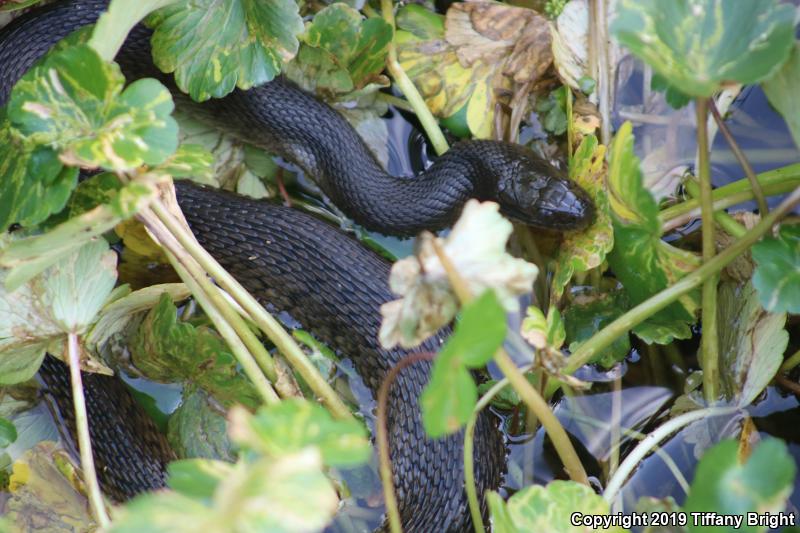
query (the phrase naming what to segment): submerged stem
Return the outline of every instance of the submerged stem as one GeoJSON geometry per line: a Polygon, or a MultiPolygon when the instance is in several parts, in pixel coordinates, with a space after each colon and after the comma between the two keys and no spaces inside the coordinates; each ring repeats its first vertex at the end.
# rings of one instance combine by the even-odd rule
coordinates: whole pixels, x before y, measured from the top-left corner
{"type": "Polygon", "coordinates": [[[720,131],[725,138],[732,152],[740,164],[750,184],[759,208],[759,212],[763,217],[769,212],[764,193],[753,169],[741,148],[736,141],[716,106],[713,99],[709,99],[709,108],[720,131]]]}
{"type": "Polygon", "coordinates": [[[108,516],[96,473],[89,431],[88,420],[80,368],[80,348],[77,334],[69,332],[67,346],[67,361],[69,367],[75,417],[77,437],[82,469],[84,476],[88,494],[90,507],[95,519],[100,527],[104,529],[110,525],[110,520],[108,516]]]}
{"type": "MultiPolygon", "coordinates": [[[[713,203],[707,128],[707,119],[709,102],[708,98],[697,98],[695,103],[697,131],[698,157],[698,175],[700,183],[700,194],[702,233],[702,257],[705,265],[715,256],[715,226],[713,216],[713,203]]],[[[703,371],[703,390],[706,403],[711,404],[716,400],[719,387],[719,348],[717,324],[716,298],[718,276],[713,274],[705,280],[702,288],[701,321],[703,330],[701,340],[701,359],[703,371]]]]}
{"type": "MultiPolygon", "coordinates": [[[[449,146],[436,120],[419,92],[398,61],[396,46],[393,39],[389,44],[386,64],[389,72],[415,113],[438,155],[442,154],[448,150],[449,146]]],[[[384,20],[391,26],[394,35],[395,27],[394,8],[392,0],[381,0],[381,9],[384,20]]]]}
{"type": "Polygon", "coordinates": [[[734,413],[739,408],[725,407],[710,407],[689,412],[674,418],[666,422],[649,434],[629,453],[607,485],[602,496],[607,502],[612,503],[616,498],[622,486],[632,472],[649,453],[662,441],[673,433],[693,422],[704,418],[734,413]]]}

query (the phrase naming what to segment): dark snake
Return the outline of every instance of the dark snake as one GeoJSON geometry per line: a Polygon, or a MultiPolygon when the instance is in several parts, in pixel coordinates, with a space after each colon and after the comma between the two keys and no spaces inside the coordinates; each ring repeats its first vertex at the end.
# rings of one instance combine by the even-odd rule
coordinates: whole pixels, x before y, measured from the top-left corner
{"type": "MultiPolygon", "coordinates": [[[[593,217],[593,207],[583,191],[560,172],[522,146],[492,141],[467,141],[456,144],[417,177],[394,177],[385,172],[365,143],[339,113],[281,77],[256,88],[197,105],[180,96],[167,77],[151,66],[149,42],[151,31],[140,25],[133,30],[117,58],[128,80],[146,76],[157,77],[170,87],[177,101],[218,126],[297,164],[344,213],[368,229],[396,235],[412,235],[424,229],[437,230],[453,223],[467,198],[497,201],[508,218],[534,226],[564,230],[584,227],[593,217]]],[[[401,349],[385,350],[379,346],[380,305],[394,298],[388,287],[389,264],[338,229],[297,210],[181,182],[176,183],[179,204],[199,242],[271,312],[287,312],[336,351],[347,355],[368,387],[376,393],[386,372],[410,352],[401,349]]],[[[417,400],[428,379],[430,365],[422,361],[401,371],[390,393],[388,419],[391,456],[402,521],[406,531],[468,531],[470,527],[461,457],[463,432],[439,440],[428,439],[421,423],[417,400]]],[[[93,445],[103,490],[118,502],[143,491],[163,486],[166,463],[175,457],[163,437],[116,378],[84,374],[93,445]]],[[[0,105],[4,105],[15,82],[59,40],[80,27],[93,23],[107,4],[107,0],[63,1],[27,13],[0,31],[0,105]]],[[[505,450],[502,437],[490,415],[480,415],[475,433],[475,474],[479,493],[499,487],[504,470],[505,450]]],[[[68,376],[62,364],[48,356],[40,374],[68,428],[74,432],[68,376]]],[[[445,338],[442,332],[419,347],[418,351],[436,351],[445,338]]]]}

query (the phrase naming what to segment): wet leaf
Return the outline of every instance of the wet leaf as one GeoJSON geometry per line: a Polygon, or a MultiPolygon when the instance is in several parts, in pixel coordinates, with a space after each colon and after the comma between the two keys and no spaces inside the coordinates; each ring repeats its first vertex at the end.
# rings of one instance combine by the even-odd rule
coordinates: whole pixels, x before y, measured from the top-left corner
{"type": "Polygon", "coordinates": [[[464,306],[460,319],[454,331],[440,351],[434,362],[429,383],[425,387],[420,397],[423,422],[427,434],[435,438],[457,431],[465,424],[477,404],[477,387],[468,369],[480,368],[487,364],[504,341],[507,331],[505,312],[492,291],[487,290],[478,298],[464,306]]]}
{"type": "Polygon", "coordinates": [[[800,225],[783,225],[780,230],[778,238],[764,238],[752,247],[752,255],[757,265],[753,279],[753,284],[757,289],[761,303],[767,311],[780,312],[800,313],[800,225]]]}
{"type": "MultiPolygon", "coordinates": [[[[536,266],[511,256],[505,251],[506,243],[513,229],[511,223],[499,215],[499,207],[496,203],[471,200],[465,205],[463,213],[445,240],[439,239],[440,245],[473,294],[478,295],[489,289],[493,290],[506,311],[517,311],[519,307],[517,296],[529,292],[538,271],[536,266]]],[[[428,239],[422,239],[418,256],[397,261],[393,266],[390,277],[390,286],[393,292],[404,297],[380,306],[383,320],[380,332],[380,342],[387,349],[399,344],[405,347],[415,346],[453,319],[457,310],[457,300],[451,289],[444,269],[428,239]]]]}
{"type": "Polygon", "coordinates": [[[158,304],[148,313],[130,344],[131,357],[135,366],[150,379],[164,382],[187,381],[207,390],[226,406],[239,402],[253,409],[260,403],[257,393],[251,384],[239,370],[236,360],[225,343],[213,330],[204,326],[196,327],[188,323],[178,321],[176,308],[168,294],[161,294],[158,304]]]}
{"type": "Polygon", "coordinates": [[[620,0],[611,30],[618,40],[665,78],[675,88],[692,97],[710,97],[726,83],[750,84],[769,78],[786,60],[794,41],[794,7],[774,0],[742,3],[736,0],[677,0],[669,2],[654,0],[620,0]]]}
{"type": "Polygon", "coordinates": [[[268,2],[259,2],[255,0],[233,0],[225,3],[212,0],[189,1],[184,0],[159,10],[146,21],[155,30],[152,41],[154,62],[164,72],[174,72],[177,86],[197,101],[225,96],[235,88],[246,89],[271,80],[281,71],[282,66],[297,53],[299,43],[296,37],[304,29],[296,3],[291,0],[276,0],[268,2]]]}
{"type": "MultiPolygon", "coordinates": [[[[565,310],[564,319],[566,338],[571,352],[575,351],[598,331],[616,319],[628,309],[625,294],[619,290],[609,294],[600,294],[590,297],[576,298],[570,306],[565,310]]],[[[609,347],[596,353],[590,362],[598,364],[605,368],[610,368],[625,358],[631,349],[629,335],[621,335],[609,347]]]]}
{"type": "Polygon", "coordinates": [[[614,246],[614,234],[609,207],[608,192],[605,185],[606,171],[604,163],[605,146],[599,144],[595,136],[590,135],[585,137],[573,155],[569,172],[570,178],[577,182],[592,198],[596,211],[595,221],[590,227],[580,232],[573,232],[565,234],[557,255],[551,290],[551,305],[559,301],[566,285],[575,273],[588,271],[601,265],[609,252],[614,246]]]}
{"type": "Polygon", "coordinates": [[[770,103],[782,115],[788,126],[796,145],[800,148],[800,104],[795,96],[796,88],[800,86],[800,43],[796,42],[791,52],[789,59],[777,73],[762,83],[762,87],[770,103]]]}
{"type": "Polygon", "coordinates": [[[590,488],[572,481],[556,481],[549,482],[546,487],[537,485],[529,486],[515,494],[505,503],[497,492],[489,492],[487,498],[495,533],[520,533],[526,531],[545,531],[553,533],[587,533],[593,531],[605,531],[619,533],[628,531],[620,527],[604,528],[596,528],[581,525],[577,526],[572,525],[571,518],[575,512],[591,519],[602,519],[602,515],[610,515],[609,504],[590,488]]]}
{"type": "Polygon", "coordinates": [[[741,406],[749,405],[762,392],[778,371],[783,361],[783,355],[788,345],[789,335],[784,326],[786,319],[786,313],[769,313],[762,308],[752,284],[748,283],[741,287],[731,282],[721,283],[718,292],[718,303],[721,367],[727,370],[720,375],[726,397],[741,406]]]}
{"type": "MultiPolygon", "coordinates": [[[[179,457],[183,457],[217,459],[227,461],[234,461],[236,457],[227,434],[226,415],[225,410],[207,393],[200,388],[186,393],[179,408],[170,416],[167,427],[167,436],[171,446],[179,457]]],[[[177,488],[171,484],[171,488],[177,488]]]]}
{"type": "MultiPolygon", "coordinates": [[[[661,240],[661,227],[658,217],[658,207],[653,197],[643,184],[639,160],[634,154],[632,128],[627,121],[618,131],[611,148],[608,180],[609,184],[609,198],[614,229],[614,248],[608,256],[609,265],[625,288],[632,306],[640,303],[678,280],[699,266],[700,260],[696,255],[672,246],[661,240]]],[[[697,291],[693,291],[654,315],[634,330],[637,335],[641,333],[644,339],[667,343],[674,338],[688,338],[691,334],[689,327],[695,320],[695,314],[699,306],[699,295],[697,291]]]]}
{"type": "Polygon", "coordinates": [[[43,442],[28,451],[14,464],[9,486],[10,496],[5,508],[5,516],[17,531],[68,531],[85,532],[94,531],[96,527],[91,516],[85,496],[76,488],[75,484],[60,471],[56,464],[69,462],[66,452],[59,450],[54,442],[43,442]]]}
{"type": "Polygon", "coordinates": [[[399,61],[419,89],[433,113],[444,118],[452,116],[466,106],[466,121],[471,132],[478,138],[490,138],[493,129],[495,108],[502,94],[511,91],[514,85],[535,81],[548,69],[552,62],[549,28],[545,19],[531,10],[492,2],[453,3],[445,18],[431,13],[418,6],[410,5],[398,10],[397,19],[398,32],[396,37],[399,61]]]}
{"type": "Polygon", "coordinates": [[[5,231],[11,223],[18,223],[24,227],[29,227],[44,221],[48,216],[62,210],[77,182],[78,169],[65,167],[61,163],[56,152],[49,148],[24,141],[17,130],[13,129],[10,122],[6,117],[4,110],[0,109],[0,230],[5,231]]]}
{"type": "MultiPolygon", "coordinates": [[[[789,454],[785,443],[775,438],[768,438],[760,443],[745,462],[740,463],[738,456],[738,441],[726,440],[712,447],[705,453],[697,467],[689,493],[683,507],[687,513],[713,510],[718,513],[743,515],[748,512],[775,513],[782,511],[791,492],[796,470],[795,462],[789,454]]],[[[693,525],[690,520],[689,532],[729,532],[729,527],[693,525]]],[[[766,531],[766,527],[748,526],[745,521],[739,531],[751,533],[766,531]]]]}
{"type": "Polygon", "coordinates": [[[273,458],[290,456],[305,448],[318,449],[324,464],[332,466],[343,466],[356,465],[364,462],[369,458],[370,448],[364,427],[355,420],[334,420],[329,412],[319,405],[305,400],[287,399],[275,405],[263,406],[253,415],[238,406],[231,410],[229,416],[229,432],[232,440],[241,446],[273,458]]]}
{"type": "Polygon", "coordinates": [[[105,63],[89,45],[76,45],[53,53],[26,74],[13,89],[8,103],[8,116],[14,125],[33,142],[49,146],[59,151],[61,160],[68,163],[119,171],[133,169],[143,164],[156,165],[166,160],[177,148],[178,125],[170,115],[174,107],[170,93],[161,83],[153,79],[139,79],[123,89],[125,80],[118,66],[113,63],[105,63]]]}

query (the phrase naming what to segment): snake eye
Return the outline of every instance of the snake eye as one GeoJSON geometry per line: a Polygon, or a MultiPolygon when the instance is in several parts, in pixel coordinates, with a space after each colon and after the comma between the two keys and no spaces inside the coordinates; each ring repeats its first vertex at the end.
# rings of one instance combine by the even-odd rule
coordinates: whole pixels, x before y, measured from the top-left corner
{"type": "Polygon", "coordinates": [[[588,196],[578,185],[564,177],[555,168],[546,173],[523,171],[514,176],[508,176],[498,181],[496,194],[503,213],[514,220],[531,226],[567,230],[580,229],[587,226],[594,219],[594,207],[588,196]]]}

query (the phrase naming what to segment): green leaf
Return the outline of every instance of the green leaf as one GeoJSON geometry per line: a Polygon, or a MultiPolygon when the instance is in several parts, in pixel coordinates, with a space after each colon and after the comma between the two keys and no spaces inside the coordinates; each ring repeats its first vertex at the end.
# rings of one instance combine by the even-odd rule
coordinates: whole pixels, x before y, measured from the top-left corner
{"type": "Polygon", "coordinates": [[[0,252],[0,266],[11,269],[6,275],[5,284],[10,290],[14,289],[94,240],[147,205],[149,201],[156,197],[157,191],[154,185],[137,181],[124,186],[114,195],[109,203],[100,205],[60,224],[46,233],[14,241],[0,252]]]}
{"type": "Polygon", "coordinates": [[[465,306],[453,333],[447,341],[434,362],[430,380],[420,396],[423,420],[426,432],[434,438],[456,431],[466,423],[477,402],[477,388],[468,368],[480,368],[487,363],[504,341],[507,329],[505,312],[493,291],[487,290],[479,297],[465,306]]]}
{"type": "Polygon", "coordinates": [[[559,301],[563,293],[563,289],[575,273],[584,272],[600,266],[614,245],[614,234],[609,209],[608,192],[605,185],[604,161],[605,157],[605,146],[599,144],[595,136],[590,135],[585,137],[573,155],[570,165],[569,176],[583,188],[592,198],[596,211],[595,221],[590,227],[582,231],[565,234],[559,247],[555,265],[551,291],[551,306],[559,301]]]}
{"type": "Polygon", "coordinates": [[[64,258],[14,291],[9,291],[5,286],[7,271],[0,271],[0,281],[4,282],[0,288],[0,384],[11,384],[29,379],[39,367],[46,351],[61,353],[60,345],[66,333],[82,334],[92,321],[110,294],[116,280],[116,254],[108,249],[107,243],[102,238],[88,243],[64,258]]]}
{"type": "Polygon", "coordinates": [[[24,141],[8,120],[3,109],[0,109],[0,231],[5,231],[9,225],[16,222],[25,227],[33,226],[43,221],[53,213],[60,211],[64,206],[77,183],[78,169],[65,167],[61,163],[56,152],[49,148],[24,141]]]}
{"type": "Polygon", "coordinates": [[[505,504],[499,495],[493,492],[489,492],[488,502],[495,533],[515,533],[539,531],[546,531],[550,533],[582,533],[586,531],[603,531],[621,533],[628,530],[619,527],[605,528],[599,527],[593,528],[582,525],[572,525],[573,515],[577,513],[582,517],[591,520],[602,520],[603,516],[610,514],[609,504],[589,487],[570,481],[551,481],[546,487],[537,485],[529,486],[514,494],[505,504]]]}
{"type": "Polygon", "coordinates": [[[561,135],[565,133],[567,128],[566,101],[566,90],[563,86],[547,94],[547,98],[541,98],[537,100],[535,110],[539,117],[543,128],[548,132],[554,135],[561,135]]]}
{"type": "Polygon", "coordinates": [[[59,151],[63,161],[90,167],[100,167],[117,171],[133,169],[143,164],[156,165],[166,160],[177,148],[178,125],[170,115],[174,107],[170,93],[161,83],[153,79],[139,79],[123,90],[125,80],[118,66],[113,63],[105,63],[91,47],[82,44],[63,49],[49,55],[21,79],[13,89],[8,103],[8,115],[14,126],[32,142],[49,146],[59,151]]]}
{"type": "Polygon", "coordinates": [[[14,423],[4,418],[0,418],[0,448],[5,448],[17,440],[17,431],[14,423]]]}
{"type": "Polygon", "coordinates": [[[198,389],[186,392],[181,404],[170,417],[167,426],[167,437],[177,456],[182,457],[217,459],[231,462],[235,460],[235,454],[227,434],[227,423],[224,411],[214,399],[202,389],[198,389]]]}
{"type": "Polygon", "coordinates": [[[261,407],[254,416],[239,407],[231,409],[229,432],[233,441],[242,446],[270,457],[290,456],[305,448],[318,449],[325,464],[332,466],[346,466],[360,464],[367,460],[371,451],[364,427],[355,420],[334,420],[326,409],[315,403],[298,399],[288,399],[277,404],[261,407]]]}
{"type": "Polygon", "coordinates": [[[185,496],[201,499],[209,499],[213,497],[214,493],[221,482],[232,473],[234,465],[221,461],[195,458],[175,461],[170,462],[167,467],[167,483],[168,487],[185,496]]]}
{"type": "MultiPolygon", "coordinates": [[[[145,531],[152,533],[196,533],[200,531],[206,531],[214,516],[214,512],[200,501],[176,492],[163,491],[152,493],[146,493],[133,499],[125,505],[119,508],[109,529],[110,533],[139,533],[145,531]]],[[[232,530],[218,529],[220,533],[232,530]]]]}
{"type": "Polygon", "coordinates": [[[749,405],[766,387],[778,371],[783,361],[783,355],[788,345],[789,335],[784,326],[786,319],[786,313],[771,313],[764,311],[759,302],[753,285],[749,283],[740,288],[731,282],[723,282],[718,289],[718,303],[721,367],[727,370],[720,374],[724,393],[729,400],[735,400],[739,406],[749,405]]]}
{"type": "MultiPolygon", "coordinates": [[[[678,514],[683,512],[672,497],[667,497],[663,499],[659,499],[650,497],[640,497],[636,504],[635,512],[650,515],[653,513],[669,513],[665,517],[670,515],[670,520],[679,520],[683,515],[688,523],[690,516],[678,514]]],[[[660,524],[657,526],[649,525],[644,529],[644,533],[688,533],[688,528],[684,525],[682,526],[677,523],[670,525],[668,519],[665,524],[660,524]]]]}
{"type": "Polygon", "coordinates": [[[737,0],[674,0],[667,2],[656,0],[621,0],[610,30],[615,37],[668,81],[671,86],[692,97],[710,97],[726,83],[735,82],[748,85],[768,78],[786,61],[794,40],[794,7],[774,0],[764,0],[756,2],[741,2],[737,0]]]}
{"type": "Polygon", "coordinates": [[[686,95],[671,85],[669,83],[664,77],[658,74],[654,74],[651,81],[651,89],[659,91],[664,91],[667,103],[674,109],[679,109],[684,107],[691,101],[691,97],[686,95]]]}
{"type": "Polygon", "coordinates": [[[161,295],[158,304],[148,313],[130,344],[131,356],[135,366],[150,379],[167,382],[186,381],[196,384],[211,393],[226,407],[239,402],[254,409],[260,403],[258,395],[249,381],[240,373],[236,360],[223,340],[212,329],[202,326],[196,327],[188,323],[178,321],[176,307],[167,293],[161,295]]]}
{"type": "Polygon", "coordinates": [[[770,103],[782,115],[788,126],[796,145],[800,148],[800,103],[796,97],[796,90],[800,85],[800,42],[796,42],[791,52],[789,59],[777,73],[762,83],[762,88],[770,103]]]}
{"type": "Polygon", "coordinates": [[[154,62],[164,72],[174,72],[177,86],[197,101],[204,101],[212,97],[223,97],[236,87],[245,90],[273,79],[297,52],[299,43],[296,36],[303,31],[303,24],[298,12],[298,5],[292,0],[271,0],[267,2],[256,0],[231,0],[224,2],[213,0],[181,0],[156,12],[146,21],[155,30],[152,40],[154,62]]]}
{"type": "Polygon", "coordinates": [[[201,145],[193,144],[183,144],[178,147],[177,151],[161,164],[151,169],[153,173],[161,175],[168,175],[174,178],[192,177],[201,180],[209,180],[213,178],[213,168],[214,158],[212,154],[201,145]]]}
{"type": "MultiPolygon", "coordinates": [[[[620,290],[609,294],[600,294],[587,298],[576,299],[565,311],[564,316],[566,339],[569,344],[569,349],[572,353],[597,332],[623,314],[627,308],[625,293],[620,290]]],[[[596,353],[590,362],[598,364],[605,368],[610,368],[627,356],[631,348],[629,335],[621,335],[609,347],[596,353]]]]}
{"type": "MultiPolygon", "coordinates": [[[[625,287],[631,305],[637,305],[680,279],[699,266],[700,260],[696,255],[672,246],[661,240],[661,228],[656,201],[644,185],[639,159],[635,156],[631,123],[627,122],[618,130],[611,148],[609,172],[609,197],[614,228],[614,248],[608,256],[608,262],[617,277],[625,287]]],[[[694,322],[699,303],[698,290],[689,293],[649,318],[643,326],[634,330],[637,334],[642,330],[644,337],[666,343],[675,338],[687,338],[692,334],[688,326],[694,322]],[[658,331],[654,332],[652,324],[658,324],[658,331]]]]}
{"type": "Polygon", "coordinates": [[[774,312],[781,312],[800,313],[800,225],[783,225],[780,230],[778,238],[765,238],[753,246],[752,251],[753,258],[757,264],[752,284],[757,288],[761,303],[766,310],[774,312]]]}
{"type": "Polygon", "coordinates": [[[551,305],[548,309],[547,317],[545,317],[541,310],[533,306],[527,308],[526,315],[521,324],[521,335],[532,345],[537,348],[541,349],[548,347],[556,350],[560,349],[566,339],[566,334],[564,325],[561,315],[555,306],[551,305]]]}
{"type": "Polygon", "coordinates": [[[345,93],[358,89],[375,80],[384,67],[388,46],[392,39],[392,28],[381,18],[364,19],[358,11],[342,3],[335,3],[318,12],[304,34],[304,45],[296,60],[302,69],[310,69],[316,73],[316,88],[336,93],[345,93]]]}
{"type": "MultiPolygon", "coordinates": [[[[698,464],[684,507],[687,513],[713,511],[722,514],[735,514],[744,515],[748,512],[775,513],[782,511],[792,490],[796,469],[795,463],[788,451],[785,443],[775,438],[769,438],[762,441],[743,464],[739,461],[739,446],[735,440],[726,440],[709,449],[698,464]]],[[[690,521],[689,532],[720,533],[731,531],[728,527],[695,525],[690,521]]],[[[766,531],[766,527],[748,526],[746,520],[738,531],[753,533],[766,531]]]]}

